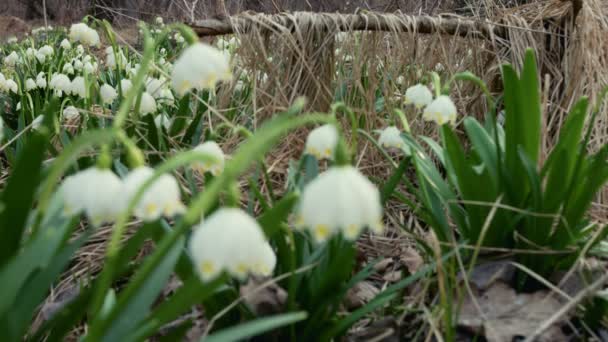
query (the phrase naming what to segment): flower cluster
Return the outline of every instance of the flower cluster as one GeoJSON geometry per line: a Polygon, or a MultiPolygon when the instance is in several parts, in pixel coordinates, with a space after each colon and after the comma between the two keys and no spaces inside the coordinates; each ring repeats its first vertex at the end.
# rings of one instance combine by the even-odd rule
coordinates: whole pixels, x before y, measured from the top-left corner
{"type": "Polygon", "coordinates": [[[310,132],[307,138],[305,146],[305,153],[313,156],[319,160],[328,159],[333,159],[336,146],[338,142],[338,131],[334,125],[327,124],[320,127],[316,128],[310,132]]]}
{"type": "Polygon", "coordinates": [[[96,30],[90,28],[87,24],[83,23],[78,23],[72,25],[69,32],[69,36],[71,40],[76,42],[80,42],[88,46],[98,46],[100,43],[100,39],[99,35],[96,30]]]}
{"type": "Polygon", "coordinates": [[[407,89],[405,96],[405,103],[414,105],[416,108],[420,109],[424,108],[423,115],[423,119],[427,121],[435,121],[439,126],[447,123],[454,124],[457,117],[457,109],[450,97],[445,95],[440,95],[434,99],[430,90],[425,85],[417,84],[407,89]]]}

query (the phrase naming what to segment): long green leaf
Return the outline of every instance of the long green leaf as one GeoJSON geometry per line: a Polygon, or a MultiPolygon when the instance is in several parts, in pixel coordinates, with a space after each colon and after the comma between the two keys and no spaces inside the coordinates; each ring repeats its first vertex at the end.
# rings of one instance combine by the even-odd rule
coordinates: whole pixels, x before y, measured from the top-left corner
{"type": "Polygon", "coordinates": [[[200,340],[202,342],[223,342],[242,341],[247,339],[275,329],[301,321],[307,318],[306,312],[297,312],[295,313],[291,313],[279,315],[258,319],[254,321],[242,324],[241,325],[218,332],[200,340]]]}

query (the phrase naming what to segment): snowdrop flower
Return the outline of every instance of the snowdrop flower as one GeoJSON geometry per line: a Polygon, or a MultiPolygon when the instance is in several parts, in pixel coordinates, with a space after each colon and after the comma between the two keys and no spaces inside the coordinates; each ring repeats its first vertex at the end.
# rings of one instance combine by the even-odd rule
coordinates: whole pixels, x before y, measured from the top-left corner
{"type": "Polygon", "coordinates": [[[5,88],[9,91],[13,92],[13,93],[17,94],[19,90],[18,84],[13,80],[11,79],[7,79],[5,83],[5,88]]]}
{"type": "Polygon", "coordinates": [[[39,115],[32,121],[31,126],[31,128],[34,130],[38,130],[41,126],[43,122],[44,118],[43,115],[39,115]]]}
{"type": "Polygon", "coordinates": [[[12,36],[8,38],[7,41],[8,44],[13,44],[18,42],[18,41],[17,37],[13,36],[12,36]]]}
{"type": "Polygon", "coordinates": [[[445,95],[442,95],[438,97],[426,107],[423,113],[423,119],[427,121],[433,121],[440,125],[447,123],[454,124],[456,120],[457,110],[455,106],[450,97],[445,95]]]}
{"type": "Polygon", "coordinates": [[[60,47],[65,50],[68,50],[72,48],[72,46],[68,39],[63,39],[60,44],[60,47]]]}
{"type": "Polygon", "coordinates": [[[182,96],[191,89],[209,89],[214,87],[218,81],[227,80],[231,80],[231,75],[230,64],[228,56],[218,49],[202,43],[196,43],[187,47],[176,61],[172,73],[172,78],[173,86],[178,96],[182,96]]]}
{"type": "Polygon", "coordinates": [[[379,233],[383,230],[382,221],[382,210],[379,191],[371,182],[356,169],[350,166],[333,167],[320,175],[308,184],[302,194],[296,228],[305,228],[309,230],[317,242],[323,242],[340,232],[349,240],[355,240],[364,228],[368,227],[375,233],[379,233]]]}
{"type": "Polygon", "coordinates": [[[120,82],[123,96],[132,88],[132,82],[128,79],[122,79],[120,82]]]}
{"type": "Polygon", "coordinates": [[[72,41],[80,42],[88,46],[95,46],[99,45],[100,41],[97,31],[91,28],[84,23],[78,23],[72,25],[70,29],[69,36],[72,41]]]}
{"type": "Polygon", "coordinates": [[[67,93],[71,92],[71,82],[67,75],[61,74],[54,74],[51,78],[50,82],[49,83],[49,87],[52,89],[67,93]]]}
{"type": "Polygon", "coordinates": [[[433,100],[433,96],[430,90],[426,86],[421,84],[418,84],[410,87],[406,90],[405,99],[405,104],[413,104],[416,108],[420,109],[428,105],[433,100]]]}
{"type": "Polygon", "coordinates": [[[142,95],[140,105],[140,112],[145,115],[146,114],[156,112],[157,108],[157,105],[155,100],[153,96],[146,92],[143,92],[142,95]]]}
{"type": "Polygon", "coordinates": [[[46,88],[47,85],[46,76],[44,73],[45,72],[41,72],[37,75],[36,82],[36,83],[39,88],[46,88]]]}
{"type": "MultiPolygon", "coordinates": [[[[162,216],[172,217],[185,211],[185,207],[181,201],[181,197],[179,185],[176,179],[171,174],[163,174],[146,189],[139,201],[136,205],[134,215],[146,221],[152,221],[156,220],[162,216]]],[[[124,180],[125,188],[129,202],[132,200],[144,183],[152,177],[154,170],[145,166],[141,166],[131,171],[124,180]]]]}
{"type": "Polygon", "coordinates": [[[243,281],[248,275],[271,276],[276,264],[276,255],[266,240],[263,232],[257,221],[240,209],[232,208],[221,208],[203,221],[199,226],[195,228],[188,246],[194,262],[196,270],[203,281],[209,281],[215,278],[225,271],[232,276],[243,281]]]}
{"type": "Polygon", "coordinates": [[[74,74],[74,68],[71,63],[67,63],[63,66],[62,71],[64,73],[70,75],[74,74]]]}
{"type": "Polygon", "coordinates": [[[203,162],[204,163],[199,162],[192,165],[193,169],[202,174],[209,172],[213,175],[216,176],[220,174],[223,171],[225,162],[225,156],[223,151],[215,141],[207,141],[197,146],[194,150],[195,151],[205,154],[214,159],[213,161],[203,162]]]}
{"type": "Polygon", "coordinates": [[[393,126],[389,126],[382,131],[378,142],[382,147],[389,148],[402,149],[405,145],[405,144],[400,135],[401,133],[397,127],[393,126]]]}
{"type": "Polygon", "coordinates": [[[172,124],[173,120],[170,118],[165,114],[160,114],[155,117],[154,122],[157,128],[159,128],[163,127],[167,130],[169,130],[172,124]]]}
{"type": "Polygon", "coordinates": [[[100,89],[100,93],[102,100],[104,104],[111,104],[118,96],[118,94],[115,89],[111,86],[107,84],[103,84],[100,89]]]}
{"type": "Polygon", "coordinates": [[[105,222],[113,222],[124,209],[124,201],[120,200],[124,195],[124,187],[122,181],[111,171],[107,169],[100,169],[96,167],[92,167],[74,175],[67,177],[61,185],[60,190],[64,203],[64,216],[69,217],[84,212],[94,226],[98,226],[105,222]]]}
{"type": "Polygon", "coordinates": [[[28,78],[25,82],[25,85],[26,91],[29,91],[37,88],[37,84],[36,83],[32,78],[28,78]]]}
{"type": "Polygon", "coordinates": [[[48,45],[45,45],[39,49],[38,52],[48,57],[48,56],[52,56],[54,53],[54,51],[52,47],[48,45]]]}
{"type": "Polygon", "coordinates": [[[326,159],[333,159],[334,152],[338,141],[338,132],[334,125],[326,124],[311,131],[308,136],[305,147],[305,153],[312,155],[319,160],[326,159]]]}
{"type": "Polygon", "coordinates": [[[71,120],[75,118],[79,117],[79,112],[77,108],[73,106],[69,106],[63,109],[63,118],[66,120],[71,120]]]}
{"type": "Polygon", "coordinates": [[[78,76],[72,80],[70,88],[70,93],[73,95],[77,95],[83,99],[87,97],[86,90],[86,85],[84,77],[80,76],[78,76]]]}
{"type": "Polygon", "coordinates": [[[7,66],[14,67],[20,60],[20,56],[19,58],[18,54],[14,51],[4,58],[4,62],[7,66]]]}
{"type": "Polygon", "coordinates": [[[46,60],[46,55],[43,54],[39,52],[38,51],[35,55],[36,58],[40,64],[44,64],[44,63],[46,60]]]}

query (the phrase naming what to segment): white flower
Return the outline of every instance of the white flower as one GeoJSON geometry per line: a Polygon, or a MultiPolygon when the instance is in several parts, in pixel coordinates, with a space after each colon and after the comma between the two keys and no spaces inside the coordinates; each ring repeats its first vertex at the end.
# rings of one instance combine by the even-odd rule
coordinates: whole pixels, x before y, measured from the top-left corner
{"type": "MultiPolygon", "coordinates": [[[[146,221],[152,221],[156,220],[162,216],[172,217],[185,211],[185,207],[182,203],[180,197],[181,197],[179,185],[176,179],[171,174],[163,174],[146,189],[136,206],[134,215],[146,221]]],[[[142,166],[131,171],[124,180],[128,201],[130,202],[147,180],[151,178],[155,171],[147,166],[142,166]]]]}
{"type": "Polygon", "coordinates": [[[63,109],[63,118],[66,120],[71,120],[75,118],[79,117],[79,112],[77,108],[73,106],[69,106],[63,109]]]}
{"type": "Polygon", "coordinates": [[[401,133],[397,127],[393,126],[389,126],[382,131],[378,142],[382,147],[389,148],[394,148],[399,149],[404,148],[405,144],[400,135],[401,133]]]}
{"type": "Polygon", "coordinates": [[[178,32],[179,33],[175,33],[173,37],[176,41],[177,43],[181,43],[180,44],[185,42],[185,40],[182,35],[178,32]]]}
{"type": "Polygon", "coordinates": [[[72,46],[68,39],[63,39],[60,44],[60,47],[63,49],[68,50],[72,48],[72,46]]]}
{"type": "Polygon", "coordinates": [[[167,88],[163,88],[159,93],[158,98],[158,102],[162,104],[173,105],[174,103],[174,98],[173,94],[171,90],[167,88]]]}
{"type": "Polygon", "coordinates": [[[84,48],[82,44],[79,44],[76,49],[78,55],[82,55],[84,52],[84,48]]]}
{"type": "Polygon", "coordinates": [[[86,93],[86,85],[84,77],[80,76],[78,76],[72,80],[70,87],[70,93],[73,95],[77,95],[82,98],[86,98],[87,94],[86,93]]]}
{"type": "Polygon", "coordinates": [[[18,102],[16,106],[16,111],[17,111],[21,110],[22,106],[21,107],[21,102],[18,102]]]}
{"type": "Polygon", "coordinates": [[[156,24],[161,25],[163,25],[163,18],[161,17],[156,17],[155,20],[156,24]]]}
{"type": "Polygon", "coordinates": [[[105,222],[113,222],[124,209],[124,186],[121,180],[112,171],[95,167],[91,167],[65,179],[60,188],[64,203],[64,215],[69,217],[84,212],[94,226],[98,226],[105,222]]]}
{"type": "Polygon", "coordinates": [[[92,56],[90,55],[85,55],[82,60],[83,62],[84,63],[92,61],[92,56]]]}
{"type": "Polygon", "coordinates": [[[7,41],[8,44],[13,44],[18,42],[18,41],[17,37],[13,36],[12,36],[8,38],[7,41]]]}
{"type": "Polygon", "coordinates": [[[29,91],[37,88],[37,84],[36,83],[32,78],[28,78],[25,82],[25,87],[27,91],[29,91]]]}
{"type": "Polygon", "coordinates": [[[146,91],[157,99],[158,98],[163,87],[166,81],[165,79],[161,79],[151,78],[151,77],[146,80],[146,91]]]}
{"type": "Polygon", "coordinates": [[[97,71],[97,64],[96,62],[92,63],[90,62],[86,62],[84,65],[83,69],[87,74],[91,74],[97,71]]]}
{"type": "Polygon", "coordinates": [[[8,66],[13,67],[18,63],[19,63],[21,59],[19,55],[14,51],[4,58],[4,63],[8,66]]]}
{"type": "Polygon", "coordinates": [[[46,88],[47,84],[46,76],[44,72],[40,72],[37,76],[36,81],[36,83],[39,88],[46,88]]]}
{"type": "Polygon", "coordinates": [[[157,128],[159,128],[163,127],[167,130],[169,130],[172,124],[173,120],[170,118],[165,114],[160,114],[155,117],[154,122],[157,128]]]}
{"type": "Polygon", "coordinates": [[[6,79],[3,73],[0,72],[0,89],[1,91],[5,91],[6,85],[6,79]]]}
{"type": "Polygon", "coordinates": [[[210,157],[214,159],[213,161],[195,163],[192,167],[193,169],[202,174],[209,172],[213,175],[216,176],[220,174],[223,171],[225,162],[225,156],[223,151],[215,141],[208,141],[201,144],[194,148],[194,152],[195,151],[205,154],[210,157]]]}
{"type": "Polygon", "coordinates": [[[145,115],[146,114],[155,112],[157,109],[157,105],[155,100],[153,96],[146,92],[143,92],[141,97],[140,108],[140,112],[145,115]]]}
{"type": "Polygon", "coordinates": [[[40,64],[44,64],[44,63],[46,59],[46,55],[43,54],[39,52],[36,52],[35,56],[38,61],[40,64]]]}
{"type": "Polygon", "coordinates": [[[405,99],[405,104],[412,104],[419,109],[424,107],[428,105],[433,100],[433,96],[430,90],[425,85],[417,84],[411,87],[406,90],[405,99]]]}
{"type": "Polygon", "coordinates": [[[80,42],[86,45],[91,46],[95,46],[99,45],[100,41],[98,33],[93,29],[89,27],[84,23],[79,23],[77,24],[73,24],[70,29],[69,36],[72,41],[80,42]]]}
{"type": "Polygon", "coordinates": [[[234,277],[243,280],[249,275],[271,276],[276,264],[276,255],[266,240],[263,232],[257,221],[240,209],[232,208],[221,208],[207,218],[195,229],[189,242],[189,250],[194,262],[196,270],[203,281],[208,281],[215,278],[225,271],[234,277]]]}
{"type": "Polygon", "coordinates": [[[74,74],[74,68],[71,63],[67,63],[63,65],[62,72],[69,75],[74,74]]]}
{"type": "Polygon", "coordinates": [[[77,59],[75,59],[72,64],[73,64],[74,69],[78,70],[79,71],[83,69],[84,65],[84,64],[81,60],[77,59]]]}
{"type": "Polygon", "coordinates": [[[310,231],[317,242],[323,242],[340,232],[349,240],[355,240],[365,227],[369,227],[373,232],[378,233],[382,231],[382,210],[379,191],[371,182],[356,169],[350,166],[343,166],[331,168],[317,177],[306,186],[303,192],[296,224],[296,228],[305,228],[310,231]]]}
{"type": "Polygon", "coordinates": [[[34,50],[34,49],[30,47],[26,49],[26,55],[28,58],[32,58],[36,54],[36,50],[34,50]]]}
{"type": "Polygon", "coordinates": [[[4,135],[4,122],[1,116],[0,117],[0,143],[3,139],[4,135]]]}
{"type": "Polygon", "coordinates": [[[44,119],[44,117],[43,115],[39,115],[32,121],[31,126],[31,128],[34,130],[38,130],[42,124],[44,119]]]}
{"type": "Polygon", "coordinates": [[[396,84],[401,85],[405,83],[405,77],[401,75],[396,78],[396,84]]]}
{"type": "Polygon", "coordinates": [[[127,63],[127,59],[122,50],[118,49],[118,53],[115,54],[113,49],[111,45],[105,50],[106,54],[106,60],[105,65],[114,70],[118,65],[119,69],[120,69],[124,68],[127,63]]]}
{"type": "Polygon", "coordinates": [[[231,80],[231,74],[229,57],[221,51],[208,45],[201,43],[196,43],[187,47],[176,61],[172,73],[172,78],[173,86],[178,96],[182,96],[191,89],[209,89],[214,87],[218,81],[227,80],[231,80]]]}
{"type": "Polygon", "coordinates": [[[456,120],[457,112],[456,107],[452,101],[449,96],[443,95],[438,97],[426,107],[423,113],[423,119],[427,121],[435,121],[438,125],[442,125],[449,122],[449,123],[454,124],[456,120]]]}
{"type": "Polygon", "coordinates": [[[13,80],[11,79],[7,79],[5,83],[5,88],[16,94],[19,92],[19,88],[17,83],[13,80]]]}
{"type": "Polygon", "coordinates": [[[312,155],[319,160],[326,159],[333,159],[334,152],[338,141],[338,132],[334,125],[326,124],[311,131],[307,138],[305,148],[305,153],[312,155]]]}
{"type": "Polygon", "coordinates": [[[39,49],[38,52],[48,57],[48,56],[52,56],[54,53],[54,51],[52,47],[48,45],[45,45],[39,49]]]}
{"type": "Polygon", "coordinates": [[[49,85],[50,88],[59,91],[69,93],[71,92],[71,82],[67,75],[61,74],[54,74],[51,78],[49,85]]]}
{"type": "Polygon", "coordinates": [[[104,104],[111,104],[118,96],[118,94],[115,89],[111,86],[107,84],[103,84],[100,88],[100,93],[102,100],[104,104]]]}
{"type": "Polygon", "coordinates": [[[123,96],[125,96],[132,87],[132,82],[128,79],[122,79],[120,82],[121,87],[123,96]]]}

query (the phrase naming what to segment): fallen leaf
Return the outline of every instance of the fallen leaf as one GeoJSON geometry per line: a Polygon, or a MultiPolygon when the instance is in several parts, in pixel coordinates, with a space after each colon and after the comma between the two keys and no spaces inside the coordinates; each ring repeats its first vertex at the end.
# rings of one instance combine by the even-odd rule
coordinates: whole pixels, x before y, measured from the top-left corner
{"type": "MultiPolygon", "coordinates": [[[[478,290],[485,290],[498,281],[506,283],[510,282],[515,272],[515,268],[510,260],[501,260],[503,261],[488,262],[475,266],[468,278],[469,282],[475,285],[478,290]]],[[[462,273],[460,273],[458,278],[462,281],[462,273]]]]}
{"type": "Polygon", "coordinates": [[[374,265],[373,268],[378,272],[382,272],[386,270],[393,262],[392,258],[385,258],[374,265]]]}
{"type": "Polygon", "coordinates": [[[287,292],[275,283],[260,289],[258,288],[262,285],[263,281],[251,278],[246,285],[240,287],[240,293],[244,298],[245,303],[249,306],[256,315],[263,316],[282,312],[285,303],[287,298],[287,292]]]}
{"type": "Polygon", "coordinates": [[[408,246],[402,253],[400,258],[400,262],[406,266],[410,274],[416,273],[420,267],[424,264],[424,260],[416,250],[408,246]]]}
{"type": "Polygon", "coordinates": [[[392,282],[396,282],[402,279],[403,275],[401,270],[397,270],[397,271],[390,272],[384,275],[383,278],[385,281],[392,282]]]}
{"type": "Polygon", "coordinates": [[[373,299],[381,291],[370,282],[366,281],[361,281],[348,290],[346,295],[345,302],[346,307],[350,310],[359,308],[373,299]]]}

